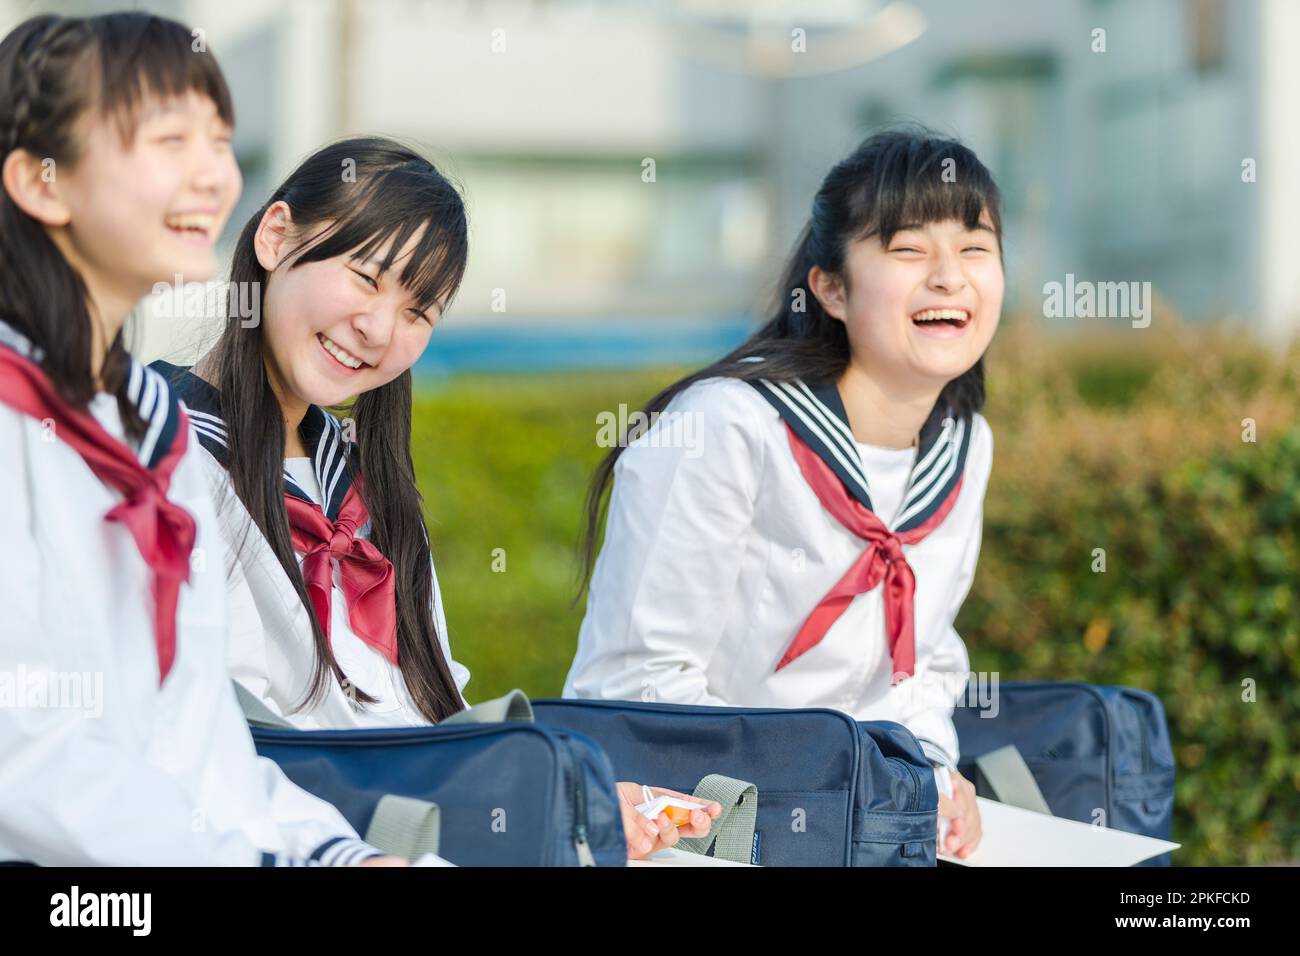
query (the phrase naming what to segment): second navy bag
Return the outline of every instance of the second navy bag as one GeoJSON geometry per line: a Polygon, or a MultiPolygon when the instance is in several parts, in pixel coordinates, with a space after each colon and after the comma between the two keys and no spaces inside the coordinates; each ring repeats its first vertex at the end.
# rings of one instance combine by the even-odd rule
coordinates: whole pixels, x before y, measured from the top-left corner
{"type": "MultiPolygon", "coordinates": [[[[1143,690],[1070,681],[1001,682],[989,707],[958,706],[952,714],[960,745],[959,771],[975,784],[980,796],[993,796],[979,776],[975,760],[1009,744],[1019,751],[1052,815],[1167,840],[1171,839],[1175,765],[1163,707],[1156,696],[1143,690]]],[[[1169,854],[1163,854],[1138,865],[1169,865],[1169,854]]]]}
{"type": "Polygon", "coordinates": [[[752,783],[757,787],[757,818],[749,862],[767,866],[935,866],[938,791],[932,771],[912,733],[893,722],[858,723],[842,712],[826,709],[757,709],[596,700],[554,699],[532,702],[537,722],[576,731],[596,740],[608,754],[618,777],[691,793],[701,779],[716,773],[752,783]]]}

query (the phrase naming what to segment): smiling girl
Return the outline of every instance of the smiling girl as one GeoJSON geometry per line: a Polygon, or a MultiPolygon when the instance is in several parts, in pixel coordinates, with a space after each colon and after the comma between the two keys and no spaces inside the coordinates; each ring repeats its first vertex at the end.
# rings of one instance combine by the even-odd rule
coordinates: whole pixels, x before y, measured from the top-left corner
{"type": "MultiPolygon", "coordinates": [[[[192,371],[160,362],[153,366],[172,380],[195,419],[228,537],[236,544],[237,560],[229,570],[233,614],[230,668],[235,679],[274,713],[304,730],[435,723],[467,706],[461,695],[469,671],[453,661],[411,456],[411,371],[463,277],[467,256],[467,222],[459,192],[429,161],[395,141],[364,137],[328,145],[306,159],[247,223],[235,249],[231,278],[260,296],[262,320],[252,327],[232,319],[212,352],[192,371]],[[326,410],[352,402],[342,421],[326,410]]],[[[680,834],[664,816],[649,822],[631,808],[642,799],[639,785],[619,784],[630,853],[639,856],[675,842],[680,834]]],[[[683,835],[703,836],[722,808],[715,803],[697,812],[683,835]]]]}
{"type": "Polygon", "coordinates": [[[258,758],[224,672],[227,623],[226,588],[222,539],[189,419],[160,376],[136,363],[123,348],[121,331],[128,312],[155,284],[177,275],[204,280],[215,272],[213,243],[240,193],[241,179],[230,146],[233,115],[226,84],[212,55],[193,51],[189,28],[145,13],[126,13],[87,18],[35,17],[20,25],[0,43],[0,275],[0,482],[6,490],[6,525],[0,563],[0,860],[60,865],[224,865],[393,862],[360,841],[336,809],[296,788],[271,762],[258,758]]]}
{"type": "Polygon", "coordinates": [[[992,460],[992,434],[982,415],[982,357],[998,325],[1003,295],[999,195],[990,173],[967,147],[920,131],[902,130],[873,135],[827,174],[783,277],[775,316],[729,356],[669,387],[649,401],[646,413],[695,417],[692,449],[651,428],[611,451],[593,476],[588,502],[586,574],[591,589],[565,696],[656,700],[686,704],[837,708],[861,720],[894,720],[912,730],[935,769],[941,792],[939,814],[953,821],[943,852],[969,856],[981,836],[972,786],[955,771],[959,747],[950,715],[970,671],[966,651],[952,624],[973,579],[980,542],[982,505],[992,460]],[[614,483],[600,556],[592,563],[604,495],[614,483]]]}
{"type": "Polygon", "coordinates": [[[276,712],[307,728],[336,728],[437,721],[462,709],[468,671],[452,661],[410,450],[411,371],[463,274],[467,253],[467,224],[460,195],[431,163],[395,142],[371,138],[346,140],[323,148],[304,161],[246,224],[235,247],[230,280],[246,301],[260,301],[259,323],[230,321],[215,347],[192,372],[160,362],[153,366],[171,378],[195,418],[223,518],[236,553],[231,665],[235,678],[276,712]],[[353,401],[343,420],[325,411],[353,401]]]}

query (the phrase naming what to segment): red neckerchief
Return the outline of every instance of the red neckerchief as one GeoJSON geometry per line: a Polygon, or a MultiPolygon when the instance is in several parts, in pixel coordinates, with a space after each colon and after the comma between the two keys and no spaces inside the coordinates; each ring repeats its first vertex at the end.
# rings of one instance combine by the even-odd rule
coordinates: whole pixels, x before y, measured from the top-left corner
{"type": "Polygon", "coordinates": [[[310,599],[326,638],[330,637],[333,566],[338,563],[350,626],[360,639],[397,665],[397,633],[394,571],[391,562],[370,542],[356,533],[370,518],[355,482],[349,489],[339,509],[338,517],[331,523],[319,506],[287,493],[285,498],[294,549],[303,554],[301,565],[310,599]]]}
{"type": "Polygon", "coordinates": [[[940,507],[921,525],[903,532],[891,532],[879,517],[848,493],[844,485],[827,464],[786,425],[793,454],[804,477],[825,509],[844,527],[867,542],[867,547],[811,612],[775,669],[779,670],[816,646],[857,595],[871,590],[882,583],[887,637],[893,665],[891,684],[914,674],[915,661],[914,616],[915,577],[903,554],[902,545],[918,543],[944,520],[960,493],[960,478],[940,507]]]}
{"type": "Polygon", "coordinates": [[[106,514],[103,520],[122,523],[132,535],[141,556],[151,571],[154,603],[154,629],[161,684],[173,666],[176,650],[176,613],[180,586],[189,580],[191,556],[197,529],[191,514],[167,498],[171,475],[186,450],[189,425],[183,410],[170,447],[153,468],[145,467],[127,445],[110,435],[91,413],[67,405],[38,365],[9,348],[0,348],[0,402],[39,420],[53,422],[54,435],[77,453],[99,480],[125,497],[106,514]]]}

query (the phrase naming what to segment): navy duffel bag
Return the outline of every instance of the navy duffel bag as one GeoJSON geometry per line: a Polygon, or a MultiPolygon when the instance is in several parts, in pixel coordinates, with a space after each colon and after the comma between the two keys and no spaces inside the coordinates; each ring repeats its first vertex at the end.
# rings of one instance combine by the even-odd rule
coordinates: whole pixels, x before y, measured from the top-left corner
{"type": "Polygon", "coordinates": [[[414,798],[436,805],[440,823],[436,852],[460,866],[527,866],[626,865],[626,842],[612,768],[601,748],[583,735],[520,721],[338,731],[303,731],[256,725],[250,727],[258,753],[275,761],[295,784],[335,805],[361,835],[367,833],[382,799],[389,795],[414,798]]]}
{"type": "MultiPolygon", "coordinates": [[[[994,796],[977,770],[976,759],[1010,744],[1018,748],[1052,815],[1167,840],[1171,839],[1175,766],[1164,710],[1158,698],[1144,690],[1071,681],[1002,682],[997,688],[995,707],[957,706],[952,714],[960,744],[959,772],[974,783],[980,796],[994,796]]],[[[1163,854],[1139,865],[1169,865],[1169,854],[1163,854]]]]}
{"type": "Polygon", "coordinates": [[[554,699],[533,701],[534,718],[541,724],[573,730],[596,740],[608,754],[619,779],[645,781],[690,794],[700,779],[716,773],[757,785],[757,820],[750,862],[770,866],[934,866],[936,859],[938,789],[931,769],[912,733],[893,722],[858,723],[842,712],[826,709],[755,709],[599,700],[554,699]]]}

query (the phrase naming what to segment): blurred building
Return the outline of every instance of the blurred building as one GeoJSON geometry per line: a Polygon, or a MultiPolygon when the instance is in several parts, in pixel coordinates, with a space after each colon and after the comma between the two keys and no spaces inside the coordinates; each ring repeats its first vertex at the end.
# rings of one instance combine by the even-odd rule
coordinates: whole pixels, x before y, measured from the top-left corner
{"type": "MultiPolygon", "coordinates": [[[[1300,325],[1300,266],[1287,250],[1300,189],[1286,162],[1300,153],[1300,115],[1288,98],[1300,85],[1300,5],[1292,0],[1013,0],[976,4],[955,0],[632,0],[478,3],[431,0],[163,0],[140,4],[202,28],[233,86],[239,122],[236,145],[247,182],[237,221],[249,215],[300,157],[325,140],[362,131],[395,135],[428,150],[466,189],[472,222],[471,265],[451,323],[460,330],[585,325],[589,336],[616,323],[654,330],[656,322],[744,324],[762,307],[823,172],[866,134],[888,122],[911,119],[964,139],[991,166],[1005,191],[1009,303],[1041,313],[1043,283],[1066,278],[1145,281],[1180,314],[1197,319],[1237,318],[1268,339],[1289,335],[1300,325]]],[[[4,26],[31,9],[111,9],[104,3],[0,2],[4,26]]]]}

